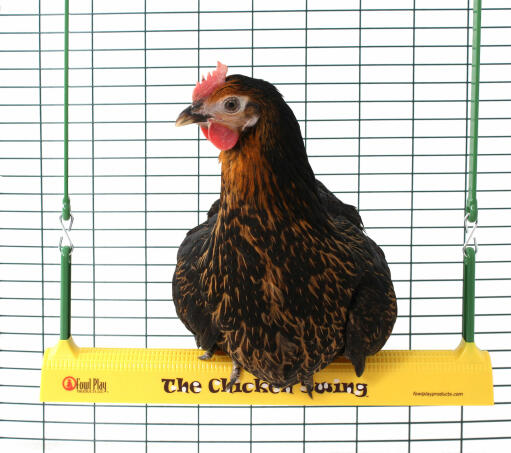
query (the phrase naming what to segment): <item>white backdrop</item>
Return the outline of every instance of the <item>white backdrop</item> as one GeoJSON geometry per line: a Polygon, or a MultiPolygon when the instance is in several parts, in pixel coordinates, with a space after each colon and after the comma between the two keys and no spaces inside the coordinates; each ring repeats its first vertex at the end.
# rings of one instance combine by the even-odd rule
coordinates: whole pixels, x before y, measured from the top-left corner
{"type": "MultiPolygon", "coordinates": [[[[469,60],[471,13],[463,0],[315,1],[204,1],[175,2],[146,0],[96,2],[71,0],[70,75],[70,187],[74,226],[72,333],[79,346],[194,347],[194,340],[176,317],[171,298],[171,281],[177,249],[187,230],[199,223],[219,193],[218,151],[192,127],[175,129],[172,122],[189,102],[197,78],[221,61],[231,70],[276,83],[300,121],[312,165],[319,178],[344,201],[358,206],[369,234],[383,247],[389,261],[399,301],[399,318],[386,348],[409,349],[454,348],[460,342],[463,223],[470,69],[469,60]]],[[[476,340],[480,347],[491,351],[494,370],[495,407],[332,408],[196,407],[46,404],[38,403],[42,351],[58,340],[59,277],[58,220],[62,200],[63,2],[0,0],[0,256],[0,447],[2,451],[151,452],[375,452],[479,452],[486,448],[499,453],[511,450],[510,212],[511,6],[504,0],[483,0],[479,183],[480,229],[477,271],[476,340]]]]}

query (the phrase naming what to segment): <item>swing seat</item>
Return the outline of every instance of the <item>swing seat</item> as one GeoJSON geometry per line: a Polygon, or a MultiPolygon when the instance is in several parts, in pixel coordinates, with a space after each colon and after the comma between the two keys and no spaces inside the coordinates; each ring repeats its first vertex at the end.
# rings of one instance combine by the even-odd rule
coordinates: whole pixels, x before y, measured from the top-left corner
{"type": "Polygon", "coordinates": [[[209,361],[199,361],[200,350],[193,349],[93,348],[79,348],[71,337],[44,351],[40,399],[45,402],[132,403],[239,405],[329,406],[420,405],[493,405],[492,369],[489,353],[481,350],[473,343],[462,341],[456,350],[384,350],[367,358],[366,369],[361,377],[357,377],[350,361],[340,358],[316,374],[312,400],[300,384],[285,388],[277,388],[242,370],[240,382],[234,385],[231,394],[225,390],[233,363],[227,355],[217,354],[209,361]]]}

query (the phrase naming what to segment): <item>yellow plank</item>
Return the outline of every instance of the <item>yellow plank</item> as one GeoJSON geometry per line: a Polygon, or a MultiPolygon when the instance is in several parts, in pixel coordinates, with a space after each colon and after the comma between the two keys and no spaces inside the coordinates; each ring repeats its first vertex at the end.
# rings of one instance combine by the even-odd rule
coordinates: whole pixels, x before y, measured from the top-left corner
{"type": "Polygon", "coordinates": [[[291,388],[278,389],[244,371],[230,394],[224,390],[231,370],[231,361],[226,355],[218,355],[206,362],[198,360],[201,351],[186,349],[86,348],[78,348],[72,339],[59,341],[57,345],[45,351],[41,379],[41,401],[67,402],[189,404],[262,405],[345,405],[349,406],[390,405],[492,405],[493,401],[492,369],[488,352],[479,350],[474,343],[463,343],[455,350],[385,350],[367,359],[366,371],[359,379],[354,372],[352,365],[347,360],[339,359],[314,376],[315,384],[312,400],[299,383],[291,388]]]}

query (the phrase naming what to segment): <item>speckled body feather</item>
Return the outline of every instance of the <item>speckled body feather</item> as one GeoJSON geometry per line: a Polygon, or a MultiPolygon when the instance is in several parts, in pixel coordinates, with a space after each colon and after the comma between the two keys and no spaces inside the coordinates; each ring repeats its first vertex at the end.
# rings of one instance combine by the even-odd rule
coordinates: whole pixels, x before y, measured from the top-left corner
{"type": "Polygon", "coordinates": [[[262,113],[259,123],[242,134],[235,147],[220,154],[222,166],[221,198],[210,208],[207,221],[190,231],[179,249],[177,265],[173,281],[173,295],[178,316],[195,336],[198,346],[208,350],[216,347],[225,352],[252,374],[277,386],[311,382],[312,375],[342,354],[350,359],[359,375],[364,371],[365,357],[379,351],[389,337],[396,318],[396,301],[389,269],[382,251],[364,232],[361,219],[355,208],[340,201],[316,179],[308,162],[299,126],[292,112],[273,85],[263,81],[237,75],[228,77],[222,90],[235,93],[249,93],[262,113]]]}

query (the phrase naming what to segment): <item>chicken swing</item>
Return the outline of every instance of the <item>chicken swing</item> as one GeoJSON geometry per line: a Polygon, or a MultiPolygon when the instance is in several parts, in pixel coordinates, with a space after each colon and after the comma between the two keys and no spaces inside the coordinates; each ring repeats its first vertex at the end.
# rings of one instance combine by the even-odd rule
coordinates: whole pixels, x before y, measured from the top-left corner
{"type": "Polygon", "coordinates": [[[476,192],[481,15],[481,0],[474,0],[473,21],[471,111],[469,182],[465,221],[466,239],[463,249],[463,286],[462,341],[456,350],[384,350],[368,358],[365,373],[358,379],[351,363],[345,359],[339,359],[315,375],[313,398],[311,399],[300,385],[279,389],[243,371],[239,382],[228,393],[225,388],[231,368],[230,357],[217,354],[208,362],[198,360],[199,351],[187,349],[81,348],[74,343],[70,330],[71,310],[71,255],[73,248],[69,235],[73,222],[68,191],[68,97],[69,43],[69,0],[65,0],[64,99],[64,193],[61,223],[68,246],[60,243],[61,267],[60,341],[43,354],[40,401],[72,402],[216,404],[309,405],[493,405],[492,371],[489,353],[478,349],[474,342],[475,267],[477,212],[476,192]]]}

